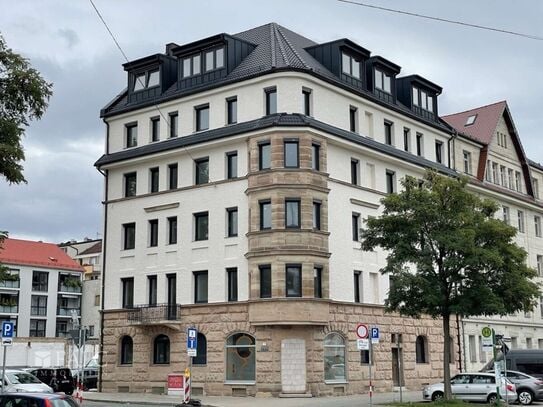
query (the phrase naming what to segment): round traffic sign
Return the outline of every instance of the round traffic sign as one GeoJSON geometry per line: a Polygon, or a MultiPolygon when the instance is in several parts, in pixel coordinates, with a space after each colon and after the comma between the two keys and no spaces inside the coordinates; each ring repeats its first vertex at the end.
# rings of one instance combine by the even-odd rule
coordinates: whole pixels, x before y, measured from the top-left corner
{"type": "Polygon", "coordinates": [[[367,339],[369,335],[369,331],[368,326],[367,324],[358,324],[356,328],[356,334],[358,338],[363,339],[367,339]]]}
{"type": "Polygon", "coordinates": [[[492,330],[488,327],[483,327],[482,332],[482,336],[486,338],[490,337],[492,334],[492,330]]]}

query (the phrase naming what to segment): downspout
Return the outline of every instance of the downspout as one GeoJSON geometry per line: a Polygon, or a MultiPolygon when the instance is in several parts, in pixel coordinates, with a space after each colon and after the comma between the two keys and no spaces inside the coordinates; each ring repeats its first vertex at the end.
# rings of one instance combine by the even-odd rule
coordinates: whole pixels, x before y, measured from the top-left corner
{"type": "Polygon", "coordinates": [[[457,337],[458,355],[459,355],[458,359],[460,372],[463,372],[462,366],[462,362],[463,350],[461,346],[461,335],[460,324],[459,320],[460,318],[458,314],[456,314],[456,323],[457,337]]]}
{"type": "Polygon", "coordinates": [[[453,133],[452,137],[448,140],[448,148],[449,152],[448,157],[448,167],[456,171],[455,149],[455,139],[456,139],[458,135],[457,131],[453,129],[453,133]],[[452,144],[452,150],[451,147],[451,142],[452,144]]]}
{"type": "MultiPolygon", "coordinates": [[[[105,286],[106,262],[106,256],[107,246],[106,242],[107,236],[108,212],[108,170],[103,171],[98,168],[97,169],[105,178],[104,207],[104,226],[103,233],[102,256],[101,288],[101,299],[100,322],[99,362],[98,392],[102,392],[103,387],[102,385],[104,357],[104,324],[105,286]]],[[[106,155],[109,154],[109,124],[104,118],[103,120],[106,125],[106,147],[105,145],[106,155]]]]}

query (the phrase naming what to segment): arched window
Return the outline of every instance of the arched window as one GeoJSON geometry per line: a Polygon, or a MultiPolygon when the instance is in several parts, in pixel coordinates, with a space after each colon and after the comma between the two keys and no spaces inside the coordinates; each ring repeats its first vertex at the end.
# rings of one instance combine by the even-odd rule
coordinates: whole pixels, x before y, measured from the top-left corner
{"type": "Polygon", "coordinates": [[[193,364],[196,365],[205,365],[207,362],[207,342],[206,337],[202,333],[198,333],[197,336],[197,356],[193,358],[193,364]]]}
{"type": "Polygon", "coordinates": [[[120,363],[121,365],[125,365],[132,364],[133,360],[133,341],[131,337],[126,335],[122,337],[121,341],[120,358],[120,363]]]}
{"type": "Polygon", "coordinates": [[[427,355],[427,350],[428,352],[427,345],[427,338],[424,336],[417,336],[416,339],[416,363],[426,363],[428,362],[427,355]]]}
{"type": "Polygon", "coordinates": [[[244,333],[237,333],[228,337],[226,343],[226,365],[226,381],[247,382],[255,382],[255,367],[256,363],[255,352],[256,351],[255,340],[251,335],[244,333]]]}
{"type": "Polygon", "coordinates": [[[324,340],[324,365],[325,381],[330,382],[346,382],[345,354],[345,340],[339,333],[329,333],[324,340]]]}
{"type": "Polygon", "coordinates": [[[169,364],[170,360],[170,341],[168,336],[161,334],[156,337],[154,341],[154,345],[153,362],[155,364],[169,364]]]}

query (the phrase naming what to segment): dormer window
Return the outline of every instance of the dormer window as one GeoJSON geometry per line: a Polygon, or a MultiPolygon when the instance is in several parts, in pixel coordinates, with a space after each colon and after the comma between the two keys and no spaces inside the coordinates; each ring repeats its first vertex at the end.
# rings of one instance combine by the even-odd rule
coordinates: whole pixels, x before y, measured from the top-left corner
{"type": "Polygon", "coordinates": [[[413,105],[421,108],[425,110],[433,113],[433,95],[428,94],[426,91],[414,87],[412,88],[413,94],[413,105]]]}
{"type": "Polygon", "coordinates": [[[135,77],[133,88],[134,91],[138,91],[153,87],[158,86],[160,82],[159,75],[159,70],[154,70],[152,71],[136,74],[135,77]]]}
{"type": "Polygon", "coordinates": [[[361,67],[360,59],[355,58],[355,57],[350,55],[343,52],[342,55],[342,72],[347,75],[351,76],[355,78],[360,79],[361,76],[360,71],[360,65],[361,67]]]}
{"type": "Polygon", "coordinates": [[[378,69],[375,69],[375,88],[385,92],[387,93],[391,93],[391,76],[382,71],[378,69]]]}
{"type": "Polygon", "coordinates": [[[206,72],[225,67],[224,56],[224,46],[219,48],[205,52],[205,70],[206,72]]]}
{"type": "Polygon", "coordinates": [[[201,55],[197,54],[183,59],[183,78],[184,78],[200,74],[201,72],[201,55]]]}

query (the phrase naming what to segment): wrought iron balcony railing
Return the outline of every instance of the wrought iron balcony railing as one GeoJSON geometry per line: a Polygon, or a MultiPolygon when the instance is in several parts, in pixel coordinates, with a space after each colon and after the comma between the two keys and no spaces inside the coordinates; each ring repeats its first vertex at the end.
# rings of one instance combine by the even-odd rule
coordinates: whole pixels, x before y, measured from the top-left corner
{"type": "Polygon", "coordinates": [[[128,323],[139,324],[157,324],[169,321],[179,321],[181,316],[181,306],[178,304],[169,304],[150,304],[136,305],[128,311],[127,316],[128,323]]]}

